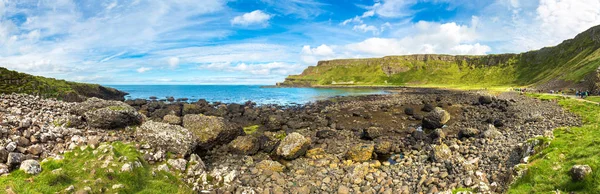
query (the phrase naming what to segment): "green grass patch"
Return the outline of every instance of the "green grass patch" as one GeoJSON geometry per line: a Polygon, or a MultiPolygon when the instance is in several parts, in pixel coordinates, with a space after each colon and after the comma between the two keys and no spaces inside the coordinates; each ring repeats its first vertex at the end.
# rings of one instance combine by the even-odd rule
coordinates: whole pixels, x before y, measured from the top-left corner
{"type": "Polygon", "coordinates": [[[253,134],[257,131],[260,126],[258,125],[251,125],[253,126],[248,126],[243,128],[243,129],[245,133],[245,134],[249,135],[253,134]]]}
{"type": "Polygon", "coordinates": [[[452,189],[452,194],[456,194],[460,192],[470,192],[475,193],[473,189],[469,188],[458,188],[453,190],[452,189]]]}
{"type": "Polygon", "coordinates": [[[15,171],[6,176],[0,177],[0,188],[4,189],[11,188],[14,192],[27,194],[50,193],[61,192],[71,185],[75,186],[75,191],[82,190],[86,187],[90,187],[94,193],[192,193],[191,189],[176,176],[169,173],[160,171],[154,176],[151,171],[153,167],[141,159],[141,155],[133,146],[117,142],[111,144],[113,149],[107,148],[108,152],[104,153],[101,145],[96,151],[90,148],[84,150],[76,149],[65,154],[63,160],[49,160],[42,163],[42,172],[37,175],[29,175],[20,170],[15,171]],[[120,172],[122,165],[137,160],[141,161],[142,166],[135,168],[130,172],[120,172]],[[112,157],[115,159],[107,167],[101,168],[104,162],[107,157],[112,157]],[[122,184],[125,188],[117,189],[112,189],[112,185],[122,184]],[[119,161],[120,156],[124,158],[119,161]]]}
{"type": "Polygon", "coordinates": [[[510,187],[509,193],[553,193],[558,190],[564,193],[574,192],[579,193],[597,193],[600,189],[600,151],[600,106],[593,104],[573,99],[557,98],[558,96],[537,94],[529,96],[546,99],[556,99],[560,105],[566,109],[580,115],[584,123],[582,127],[576,127],[560,128],[553,131],[555,137],[547,147],[531,157],[531,161],[527,166],[527,172],[510,187]],[[593,170],[591,175],[583,181],[579,182],[572,181],[568,173],[571,167],[577,164],[585,164],[590,165],[593,170]]]}
{"type": "Polygon", "coordinates": [[[589,96],[584,99],[587,100],[595,102],[600,102],[600,96],[589,96]]]}

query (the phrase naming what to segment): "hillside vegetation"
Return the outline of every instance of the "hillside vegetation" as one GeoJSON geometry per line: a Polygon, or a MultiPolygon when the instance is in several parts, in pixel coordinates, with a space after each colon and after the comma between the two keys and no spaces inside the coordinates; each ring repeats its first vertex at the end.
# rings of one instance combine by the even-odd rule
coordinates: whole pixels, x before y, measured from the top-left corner
{"type": "Polygon", "coordinates": [[[112,88],[105,87],[95,84],[89,84],[72,82],[50,78],[47,78],[39,76],[35,76],[10,70],[0,67],[0,93],[10,94],[11,93],[24,93],[42,96],[48,98],[56,98],[68,101],[82,101],[87,97],[96,97],[109,100],[123,100],[126,93],[112,88]]]}
{"type": "Polygon", "coordinates": [[[320,61],[317,66],[308,67],[302,74],[289,76],[280,86],[324,86],[347,85],[397,85],[401,86],[410,85],[422,86],[427,85],[454,86],[466,85],[486,87],[501,86],[536,86],[540,88],[565,88],[569,87],[597,89],[595,85],[597,81],[596,71],[600,65],[600,25],[580,34],[573,39],[567,40],[556,46],[518,54],[503,54],[479,56],[423,55],[391,56],[380,58],[358,59],[345,59],[326,61],[320,61]]]}

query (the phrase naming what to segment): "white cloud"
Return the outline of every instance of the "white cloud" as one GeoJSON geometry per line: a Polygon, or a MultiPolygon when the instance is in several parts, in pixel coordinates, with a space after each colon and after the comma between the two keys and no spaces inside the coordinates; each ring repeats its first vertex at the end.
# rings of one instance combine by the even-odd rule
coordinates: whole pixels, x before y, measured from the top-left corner
{"type": "Polygon", "coordinates": [[[265,63],[254,64],[240,63],[235,64],[230,62],[225,62],[221,63],[214,63],[201,65],[197,68],[201,69],[232,72],[237,72],[248,73],[256,75],[286,75],[299,73],[305,66],[300,65],[296,64],[291,64],[279,62],[265,63]]]}
{"type": "Polygon", "coordinates": [[[142,67],[139,68],[135,70],[139,73],[142,73],[152,70],[152,68],[142,67]]]}
{"type": "Polygon", "coordinates": [[[370,15],[372,15],[376,14],[380,16],[387,17],[404,17],[412,15],[414,12],[408,9],[409,6],[414,4],[417,2],[414,0],[382,0],[382,1],[374,4],[373,6],[369,7],[369,11],[374,13],[370,15]]]}
{"type": "Polygon", "coordinates": [[[375,35],[376,35],[380,33],[380,29],[376,27],[371,25],[362,24],[360,25],[355,25],[353,28],[354,31],[367,32],[371,32],[375,35]]]}
{"type": "Polygon", "coordinates": [[[573,37],[575,35],[584,31],[593,26],[600,24],[600,0],[579,0],[575,1],[571,0],[540,0],[539,6],[536,10],[538,15],[537,18],[541,23],[541,32],[545,32],[556,40],[562,40],[573,37]]]}
{"type": "Polygon", "coordinates": [[[177,57],[170,57],[168,60],[169,67],[173,69],[176,68],[177,68],[178,64],[179,66],[180,59],[177,57]]]}
{"type": "Polygon", "coordinates": [[[236,25],[241,25],[245,26],[254,25],[267,25],[268,20],[272,17],[272,16],[260,10],[256,10],[251,12],[243,14],[244,15],[234,17],[231,21],[231,24],[236,25]]]}

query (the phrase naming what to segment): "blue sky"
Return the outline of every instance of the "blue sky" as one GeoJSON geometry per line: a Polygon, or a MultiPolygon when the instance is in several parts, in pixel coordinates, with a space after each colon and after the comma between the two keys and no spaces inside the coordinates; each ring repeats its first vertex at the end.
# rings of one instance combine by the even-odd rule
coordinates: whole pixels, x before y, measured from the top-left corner
{"type": "Polygon", "coordinates": [[[241,0],[0,0],[0,66],[27,73],[75,81],[105,84],[273,84],[284,79],[287,74],[297,74],[310,65],[316,65],[316,61],[339,58],[380,57],[390,55],[423,54],[461,54],[477,55],[499,53],[516,53],[554,45],[600,23],[600,0],[415,0],[261,0],[255,1],[241,0]]]}

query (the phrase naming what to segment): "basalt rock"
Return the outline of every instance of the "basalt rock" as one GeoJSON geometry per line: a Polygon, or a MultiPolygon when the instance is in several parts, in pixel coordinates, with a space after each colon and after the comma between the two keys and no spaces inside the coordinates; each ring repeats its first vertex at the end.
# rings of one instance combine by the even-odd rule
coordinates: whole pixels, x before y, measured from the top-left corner
{"type": "Polygon", "coordinates": [[[239,127],[232,123],[228,122],[224,119],[220,117],[201,115],[185,115],[183,119],[183,126],[188,129],[196,136],[199,148],[205,150],[209,150],[215,146],[224,144],[228,143],[234,139],[238,136],[244,134],[244,131],[239,127]]]}

